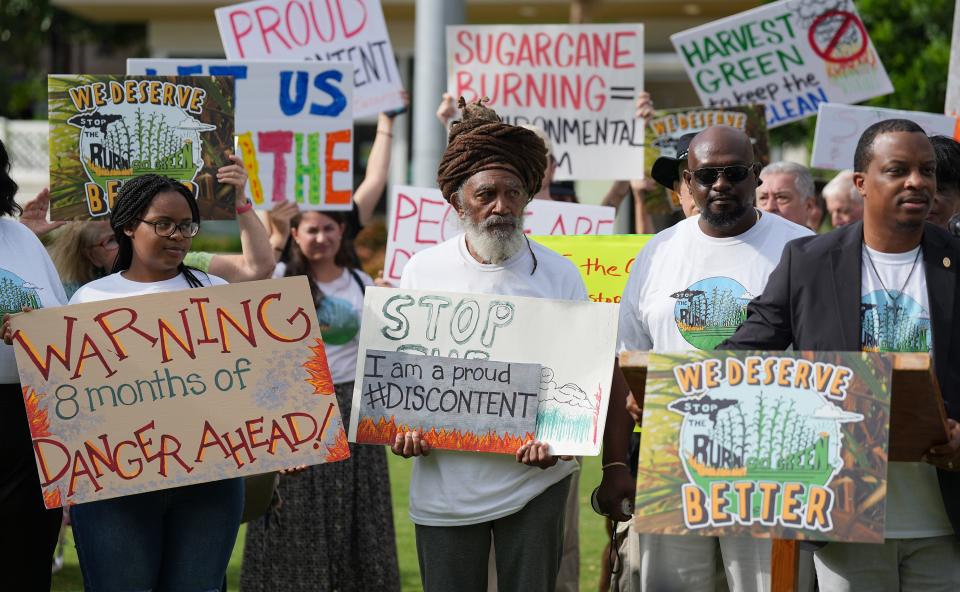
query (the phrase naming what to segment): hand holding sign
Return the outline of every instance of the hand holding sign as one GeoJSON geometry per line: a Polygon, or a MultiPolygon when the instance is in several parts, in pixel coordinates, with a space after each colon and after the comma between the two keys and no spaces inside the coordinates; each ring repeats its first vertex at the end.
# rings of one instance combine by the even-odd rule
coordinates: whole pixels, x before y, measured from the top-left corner
{"type": "Polygon", "coordinates": [[[943,470],[955,471],[960,470],[960,423],[953,419],[948,419],[947,422],[948,433],[950,438],[948,443],[931,448],[923,460],[943,470]]]}
{"type": "Polygon", "coordinates": [[[560,460],[568,461],[573,459],[573,456],[566,455],[560,456],[554,456],[549,453],[549,445],[545,443],[537,441],[528,441],[521,446],[517,451],[515,455],[518,462],[524,464],[544,469],[552,467],[560,460]]]}
{"type": "Polygon", "coordinates": [[[397,432],[393,445],[391,445],[391,450],[394,454],[405,458],[409,458],[417,456],[428,456],[431,449],[429,442],[423,440],[416,430],[411,432],[397,432]]]}

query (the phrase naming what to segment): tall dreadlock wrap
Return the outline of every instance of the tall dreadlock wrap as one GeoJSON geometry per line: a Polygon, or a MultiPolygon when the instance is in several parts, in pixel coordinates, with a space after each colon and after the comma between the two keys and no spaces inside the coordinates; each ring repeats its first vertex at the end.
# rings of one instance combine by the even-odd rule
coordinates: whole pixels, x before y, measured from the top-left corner
{"type": "Polygon", "coordinates": [[[524,128],[503,123],[494,111],[484,106],[481,99],[468,105],[461,96],[458,103],[462,113],[462,119],[451,124],[447,147],[438,166],[438,184],[445,199],[449,202],[452,196],[466,180],[478,172],[495,169],[507,170],[518,176],[527,192],[531,197],[539,191],[547,165],[546,147],[541,139],[533,132],[524,128]]]}

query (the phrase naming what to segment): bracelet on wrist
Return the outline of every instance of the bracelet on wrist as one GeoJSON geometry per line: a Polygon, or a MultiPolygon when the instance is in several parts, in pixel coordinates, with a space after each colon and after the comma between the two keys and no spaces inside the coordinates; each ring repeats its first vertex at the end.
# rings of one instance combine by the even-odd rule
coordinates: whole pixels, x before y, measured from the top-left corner
{"type": "Polygon", "coordinates": [[[376,133],[379,134],[383,134],[391,138],[393,137],[393,134],[390,132],[378,129],[376,133]]]}
{"type": "Polygon", "coordinates": [[[625,468],[629,469],[629,465],[626,462],[618,461],[608,463],[604,464],[601,469],[602,471],[612,467],[621,466],[625,468]]]}
{"type": "Polygon", "coordinates": [[[246,200],[244,204],[236,208],[236,212],[238,215],[246,213],[253,209],[253,203],[250,198],[246,198],[246,200]]]}

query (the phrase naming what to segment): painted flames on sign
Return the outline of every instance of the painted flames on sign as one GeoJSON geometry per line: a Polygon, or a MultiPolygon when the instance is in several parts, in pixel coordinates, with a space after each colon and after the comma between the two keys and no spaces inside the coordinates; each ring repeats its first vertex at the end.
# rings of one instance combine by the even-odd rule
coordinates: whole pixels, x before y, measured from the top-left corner
{"type": "Polygon", "coordinates": [[[522,437],[516,437],[506,433],[502,435],[492,431],[481,435],[470,432],[462,432],[457,429],[451,430],[431,428],[428,432],[417,426],[397,425],[393,415],[388,421],[382,417],[376,423],[369,417],[362,418],[357,427],[356,442],[368,444],[393,444],[397,433],[412,431],[420,431],[422,439],[428,442],[433,448],[444,449],[514,454],[523,443],[534,439],[534,434],[529,432],[522,437]]]}

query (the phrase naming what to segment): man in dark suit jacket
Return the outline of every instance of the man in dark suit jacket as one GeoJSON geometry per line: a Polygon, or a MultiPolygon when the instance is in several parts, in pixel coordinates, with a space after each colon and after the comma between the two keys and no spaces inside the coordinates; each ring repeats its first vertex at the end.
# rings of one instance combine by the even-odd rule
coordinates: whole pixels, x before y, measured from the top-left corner
{"type": "Polygon", "coordinates": [[[816,555],[818,578],[822,590],[960,590],[960,423],[960,298],[960,242],[942,229],[924,221],[936,191],[936,162],[932,146],[921,128],[908,120],[888,120],[873,125],[862,134],[856,150],[854,181],[865,202],[864,220],[824,235],[789,242],[762,295],[749,304],[747,321],[720,348],[743,350],[766,350],[861,351],[930,351],[946,406],[951,441],[928,452],[924,463],[889,463],[888,485],[885,544],[826,544],[816,555]]]}

